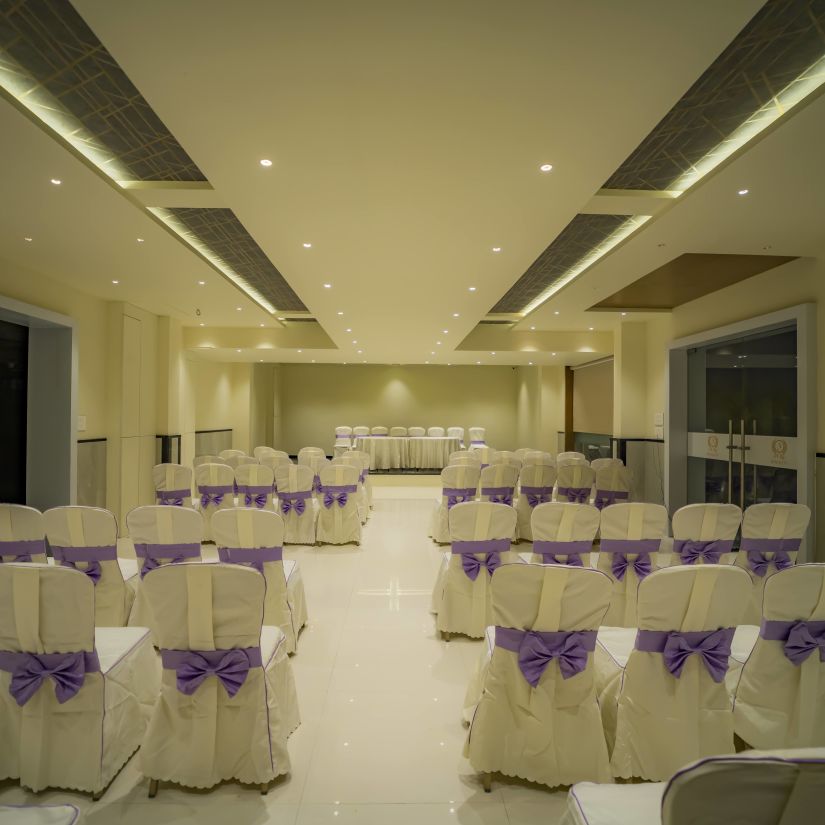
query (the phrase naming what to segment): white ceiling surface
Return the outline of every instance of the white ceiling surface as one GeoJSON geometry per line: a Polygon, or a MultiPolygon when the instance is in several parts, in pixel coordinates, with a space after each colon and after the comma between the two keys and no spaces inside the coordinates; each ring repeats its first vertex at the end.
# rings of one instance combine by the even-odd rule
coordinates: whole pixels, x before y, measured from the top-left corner
{"type": "MultiPolygon", "coordinates": [[[[657,0],[516,3],[429,0],[405,4],[376,2],[289,4],[250,1],[242,6],[217,0],[150,0],[133,4],[75,0],[76,7],[214,186],[221,203],[231,207],[341,350],[321,353],[325,360],[411,363],[472,361],[472,354],[451,352],[610,175],[760,7],[760,0],[688,0],[663,4],[657,0]],[[548,175],[537,170],[545,162],[555,165],[548,175]],[[274,161],[268,170],[258,165],[261,157],[274,161]]],[[[507,363],[522,363],[523,353],[500,354],[507,363]]]]}

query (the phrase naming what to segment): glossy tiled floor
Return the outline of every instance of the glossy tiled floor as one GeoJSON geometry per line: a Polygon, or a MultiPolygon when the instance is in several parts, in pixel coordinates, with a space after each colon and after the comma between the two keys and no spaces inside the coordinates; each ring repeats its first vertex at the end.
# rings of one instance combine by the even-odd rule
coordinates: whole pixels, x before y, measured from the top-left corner
{"type": "Polygon", "coordinates": [[[523,784],[495,782],[492,794],[485,794],[462,753],[465,732],[460,722],[463,693],[482,643],[456,639],[448,643],[437,640],[428,601],[441,553],[426,536],[437,487],[391,486],[376,486],[375,506],[360,547],[288,547],[286,556],[300,560],[311,618],[292,660],[303,721],[289,742],[293,773],[261,796],[256,790],[228,782],[206,793],[163,786],[154,801],[147,798],[147,785],[133,757],[97,804],[79,794],[49,791],[36,796],[8,783],[0,783],[0,804],[72,802],[84,811],[83,823],[94,825],[142,825],[188,823],[230,825],[359,823],[403,825],[557,823],[565,805],[565,794],[523,784]]]}

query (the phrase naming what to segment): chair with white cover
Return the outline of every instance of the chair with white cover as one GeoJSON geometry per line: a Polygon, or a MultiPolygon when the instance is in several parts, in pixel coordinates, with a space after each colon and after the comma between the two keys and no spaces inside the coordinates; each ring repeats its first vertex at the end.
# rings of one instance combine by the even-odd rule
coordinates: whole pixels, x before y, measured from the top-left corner
{"type": "Polygon", "coordinates": [[[715,564],[668,567],[645,577],[638,587],[638,629],[603,628],[599,635],[596,656],[597,675],[605,733],[612,752],[611,765],[614,777],[627,778],[635,777],[655,781],[666,779],[688,761],[712,755],[734,752],[733,713],[725,682],[733,636],[750,596],[750,579],[744,571],[733,566],[715,564]]]}
{"type": "Polygon", "coordinates": [[[270,467],[259,464],[245,464],[238,467],[235,473],[238,496],[238,507],[253,507],[257,509],[274,511],[275,507],[273,499],[274,477],[274,472],[270,467]]]}
{"type": "Polygon", "coordinates": [[[482,773],[485,790],[490,791],[491,774],[495,772],[554,787],[584,780],[610,782],[609,759],[596,692],[593,659],[598,627],[610,601],[610,581],[597,570],[527,564],[502,566],[491,580],[493,627],[487,627],[487,647],[492,651],[481,675],[479,700],[473,715],[464,753],[475,770],[482,773]]]}
{"type": "Polygon", "coordinates": [[[624,465],[619,463],[610,463],[597,468],[591,464],[590,468],[595,474],[594,484],[595,488],[593,503],[600,510],[606,507],[619,502],[630,501],[632,481],[630,473],[624,465]]]}
{"type": "Polygon", "coordinates": [[[491,464],[491,458],[495,450],[491,447],[484,446],[482,447],[470,447],[470,449],[478,454],[481,469],[483,469],[491,464]]]}
{"type": "Polygon", "coordinates": [[[0,744],[0,778],[18,779],[20,784],[36,792],[51,787],[92,793],[97,799],[141,743],[150,709],[158,691],[159,671],[147,628],[95,628],[95,589],[90,578],[79,571],[60,566],[12,563],[0,565],[0,744]]]}
{"type": "Polygon", "coordinates": [[[569,464],[557,463],[556,498],[560,501],[569,501],[579,503],[589,503],[595,479],[595,474],[591,468],[585,464],[577,463],[569,464]]]}
{"type": "Polygon", "coordinates": [[[507,464],[514,467],[520,471],[522,463],[514,451],[500,451],[496,450],[491,453],[489,463],[492,465],[503,464],[507,464]]]}
{"type": "Polygon", "coordinates": [[[355,494],[359,518],[362,525],[366,523],[369,515],[369,503],[366,490],[366,474],[363,467],[363,461],[358,455],[348,454],[333,459],[331,465],[341,465],[355,468],[357,473],[357,489],[355,494]]]}
{"type": "Polygon", "coordinates": [[[802,539],[806,533],[811,516],[810,509],[804,504],[767,503],[752,505],[745,510],[742,523],[740,547],[735,559],[735,564],[746,568],[751,574],[753,581],[753,591],[751,600],[743,620],[747,624],[758,624],[762,608],[762,593],[767,575],[795,565],[802,539]]]}
{"type": "Polygon", "coordinates": [[[123,627],[127,623],[135,596],[139,566],[134,559],[119,559],[117,551],[117,524],[114,515],[105,509],[81,506],[61,506],[46,511],[43,515],[46,532],[54,559],[62,566],[78,569],[90,578],[94,587],[95,627],[123,627]]]}
{"type": "Polygon", "coordinates": [[[269,455],[275,452],[275,449],[269,446],[265,446],[256,446],[253,450],[252,456],[259,462],[265,455],[269,455]]]}
{"type": "Polygon", "coordinates": [[[406,427],[398,426],[392,426],[389,431],[389,435],[392,437],[407,437],[408,432],[406,427]]]}
{"type": "Polygon", "coordinates": [[[422,437],[426,436],[426,429],[418,426],[408,427],[408,437],[422,437]]]}
{"type": "Polygon", "coordinates": [[[373,426],[370,430],[370,436],[388,436],[388,428],[384,426],[373,426]]]}
{"type": "Polygon", "coordinates": [[[525,455],[531,452],[536,452],[536,450],[532,448],[519,448],[514,451],[515,456],[522,464],[524,459],[525,455]]]}
{"type": "Polygon", "coordinates": [[[233,455],[226,458],[226,462],[233,470],[237,470],[241,466],[258,463],[255,457],[244,454],[239,455],[233,455]]]}
{"type": "Polygon", "coordinates": [[[580,452],[574,451],[565,451],[557,454],[556,458],[556,462],[559,467],[562,463],[588,464],[586,456],[580,452]]]}
{"type": "Polygon", "coordinates": [[[531,523],[532,516],[538,506],[552,501],[553,489],[556,477],[555,467],[547,465],[536,464],[523,467],[519,475],[520,492],[516,504],[518,538],[530,541],[534,539],[531,523]]]}
{"type": "Polygon", "coordinates": [[[642,503],[625,503],[613,505],[601,511],[600,524],[600,543],[596,566],[612,577],[614,583],[610,607],[604,621],[605,625],[620,627],[635,627],[637,623],[636,602],[638,583],[657,568],[663,538],[667,535],[668,517],[666,508],[662,505],[642,503]]]}
{"type": "Polygon", "coordinates": [[[337,426],[334,431],[335,435],[333,451],[333,456],[335,457],[343,454],[344,452],[352,447],[353,439],[353,428],[349,426],[337,426]]]}
{"type": "Polygon", "coordinates": [[[427,437],[445,437],[445,427],[433,426],[427,429],[427,437]]]}
{"type": "Polygon", "coordinates": [[[313,489],[317,496],[320,496],[321,480],[321,471],[331,464],[330,460],[323,456],[312,455],[309,460],[309,465],[313,472],[313,489]]]}
{"type": "Polygon", "coordinates": [[[33,562],[45,564],[47,560],[45,541],[45,526],[42,513],[35,508],[23,505],[0,503],[0,563],[16,562],[21,563],[33,562]]]}
{"type": "Polygon", "coordinates": [[[287,652],[292,653],[296,651],[298,635],[307,622],[306,598],[298,561],[283,559],[284,522],[280,515],[271,511],[236,508],[216,514],[213,524],[218,557],[221,563],[249,566],[262,574],[266,582],[263,624],[280,628],[284,635],[287,652]]]}
{"type": "Polygon", "coordinates": [[[449,519],[449,512],[457,504],[475,500],[480,476],[480,470],[477,464],[451,465],[441,470],[440,477],[442,488],[441,495],[436,505],[431,525],[430,534],[435,542],[445,544],[450,542],[449,519]]]}
{"type": "Polygon", "coordinates": [[[450,453],[448,461],[448,466],[453,465],[453,466],[462,464],[465,465],[469,464],[480,468],[481,462],[479,451],[469,450],[458,450],[450,453]]]}
{"type": "MultiPolygon", "coordinates": [[[[364,451],[354,449],[345,453],[345,457],[357,457],[361,462],[361,482],[363,485],[369,509],[373,506],[373,498],[372,485],[370,479],[371,459],[370,454],[364,451]]],[[[369,516],[369,510],[367,512],[367,519],[369,516]]]]}
{"type": "Polygon", "coordinates": [[[4,805],[0,804],[0,824],[9,825],[77,825],[81,811],[73,804],[62,804],[4,805]]]}
{"type": "MultiPolygon", "coordinates": [[[[266,454],[260,459],[260,463],[262,466],[269,467],[273,472],[275,474],[279,466],[292,464],[292,460],[286,452],[277,450],[270,453],[266,454]]],[[[277,487],[275,491],[277,494],[277,487]]]]}
{"type": "Polygon", "coordinates": [[[513,506],[515,495],[515,488],[518,480],[519,470],[515,466],[505,463],[500,464],[492,464],[482,469],[480,476],[480,492],[481,500],[513,506]]]}
{"type": "Polygon", "coordinates": [[[556,462],[551,453],[543,451],[529,451],[524,456],[522,460],[522,467],[533,465],[544,465],[556,467],[556,462]]]}
{"type": "Polygon", "coordinates": [[[237,456],[245,456],[245,451],[237,449],[226,449],[219,451],[219,457],[224,460],[228,460],[230,457],[237,456]]]}
{"type": "Polygon", "coordinates": [[[825,564],[801,564],[766,577],[764,585],[761,627],[741,627],[736,634],[746,636],[744,655],[738,654],[739,638],[734,643],[734,657],[745,659],[737,680],[729,678],[729,687],[734,694],[734,727],[736,734],[750,746],[760,748],[825,747],[825,564]]]}
{"type": "Polygon", "coordinates": [[[482,427],[469,427],[470,448],[486,447],[486,429],[482,427]]]}
{"type": "Polygon", "coordinates": [[[447,437],[454,438],[458,438],[460,447],[463,451],[464,447],[464,434],[465,432],[463,427],[448,427],[446,432],[447,437]]]}
{"type": "Polygon", "coordinates": [[[684,506],[675,513],[672,520],[673,542],[673,552],[672,563],[690,564],[703,563],[732,563],[732,548],[742,520],[742,511],[735,504],[702,503],[684,506]]]}
{"type": "Polygon", "coordinates": [[[370,429],[368,426],[361,425],[353,427],[353,431],[352,444],[354,449],[356,446],[356,438],[362,437],[368,437],[370,434],[370,429]]]}
{"type": "Polygon", "coordinates": [[[192,507],[192,486],[193,472],[191,468],[175,463],[163,463],[154,466],[152,472],[153,485],[155,490],[156,502],[162,505],[181,506],[192,507]]]}
{"type": "Polygon", "coordinates": [[[532,559],[533,563],[552,564],[562,564],[570,566],[589,567],[593,543],[599,528],[600,518],[599,512],[594,506],[563,502],[550,502],[537,506],[532,513],[533,553],[532,559]]]}
{"type": "Polygon", "coordinates": [[[314,485],[314,475],[311,467],[292,464],[278,466],[274,480],[278,491],[279,507],[285,526],[284,543],[314,545],[316,540],[317,505],[314,499],[313,489],[314,485]]]}
{"type": "Polygon", "coordinates": [[[437,614],[436,627],[444,639],[454,632],[474,638],[483,638],[486,629],[492,622],[490,591],[490,579],[502,564],[522,562],[517,553],[511,551],[510,547],[516,519],[515,510],[505,505],[486,502],[466,502],[454,505],[449,514],[451,548],[444,556],[433,591],[432,610],[437,614]]]}
{"type": "Polygon", "coordinates": [[[218,455],[202,455],[200,456],[196,456],[193,460],[193,469],[195,469],[202,464],[213,463],[221,463],[226,464],[226,461],[218,455]]]}
{"type": "Polygon", "coordinates": [[[624,462],[618,458],[603,457],[605,458],[599,458],[593,459],[590,463],[591,468],[596,472],[603,468],[615,465],[624,466],[624,462]]]}
{"type": "Polygon", "coordinates": [[[358,493],[359,471],[356,467],[339,464],[323,468],[320,473],[319,512],[316,533],[316,541],[323,544],[339,545],[353,542],[360,545],[361,537],[361,521],[358,505],[358,493]]]}
{"type": "Polygon", "coordinates": [[[312,466],[312,461],[318,458],[325,458],[326,456],[325,452],[322,448],[316,447],[302,447],[297,454],[297,464],[304,466],[312,466]]]}
{"type": "Polygon", "coordinates": [[[234,470],[227,464],[215,464],[211,463],[198,466],[195,470],[195,480],[200,513],[203,518],[203,540],[211,540],[211,518],[214,512],[235,506],[234,492],[236,484],[234,470]]]}
{"type": "Polygon", "coordinates": [[[666,782],[611,785],[613,784],[577,783],[569,791],[566,810],[560,825],[732,825],[737,822],[752,825],[809,825],[817,820],[822,808],[822,788],[825,781],[825,748],[812,748],[783,751],[749,751],[727,756],[712,756],[682,767],[666,782]]]}
{"type": "Polygon", "coordinates": [[[284,633],[277,627],[263,625],[266,581],[257,571],[233,564],[181,564],[152,571],[142,583],[156,620],[162,670],[161,688],[140,752],[140,768],[150,780],[149,796],[155,796],[160,780],[205,790],[226,779],[259,785],[264,793],[269,782],[291,770],[286,739],[299,723],[297,699],[284,633]]]}

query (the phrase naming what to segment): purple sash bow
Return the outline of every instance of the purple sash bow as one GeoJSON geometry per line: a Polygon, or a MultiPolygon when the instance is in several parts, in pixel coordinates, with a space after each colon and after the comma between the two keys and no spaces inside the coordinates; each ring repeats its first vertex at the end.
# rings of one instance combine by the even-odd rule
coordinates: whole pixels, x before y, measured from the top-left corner
{"type": "Polygon", "coordinates": [[[101,577],[102,573],[100,562],[117,560],[117,550],[116,545],[77,547],[64,547],[51,545],[52,552],[55,559],[63,566],[78,570],[77,563],[87,562],[88,566],[80,571],[87,575],[96,587],[101,577]]]}
{"type": "Polygon", "coordinates": [[[0,669],[12,673],[9,691],[19,706],[24,706],[38,690],[46,679],[50,678],[55,683],[55,695],[59,703],[63,704],[77,694],[85,680],[85,673],[100,672],[100,665],[96,651],[41,654],[24,652],[0,651],[0,669]]]}
{"type": "Polygon", "coordinates": [[[592,542],[587,540],[573,541],[533,540],[533,552],[542,556],[542,564],[564,564],[571,566],[583,567],[581,553],[590,552],[592,548],[592,542]],[[567,555],[567,561],[559,561],[557,556],[567,555]]]}
{"type": "Polygon", "coordinates": [[[185,498],[191,495],[190,489],[181,489],[179,490],[156,490],[156,498],[159,505],[183,506],[185,498]]]}
{"type": "Polygon", "coordinates": [[[680,557],[682,564],[692,565],[701,559],[705,564],[717,564],[723,554],[731,552],[733,545],[733,540],[719,540],[701,541],[689,539],[675,539],[674,544],[674,550],[680,557]]]}
{"type": "Polygon", "coordinates": [[[8,540],[0,541],[0,563],[3,563],[3,556],[13,556],[11,563],[32,563],[32,555],[39,554],[46,554],[45,539],[34,539],[32,540],[8,540]]]}
{"type": "Polygon", "coordinates": [[[638,630],[635,646],[638,651],[662,653],[665,666],[674,677],[680,678],[685,663],[691,655],[699,655],[712,679],[719,684],[723,681],[728,668],[728,661],[731,651],[731,645],[735,629],[731,628],[690,632],[672,631],[638,630]]]}
{"type": "Polygon", "coordinates": [[[299,515],[303,514],[306,508],[306,499],[313,497],[311,489],[310,491],[304,491],[285,493],[279,493],[280,505],[283,515],[287,515],[292,509],[299,515]]]}
{"type": "Polygon", "coordinates": [[[600,510],[615,503],[620,500],[624,501],[630,497],[628,491],[610,490],[604,490],[596,489],[594,500],[594,505],[600,510]]]}
{"type": "Polygon", "coordinates": [[[512,507],[514,489],[511,487],[489,487],[481,489],[481,495],[486,496],[491,503],[502,503],[512,507]]]}
{"type": "Polygon", "coordinates": [[[263,575],[265,562],[275,562],[283,560],[283,547],[238,548],[218,547],[219,560],[223,563],[249,565],[263,575]]]}
{"type": "Polygon", "coordinates": [[[611,568],[614,576],[619,582],[625,577],[628,567],[632,568],[639,579],[644,578],[652,572],[652,564],[650,558],[650,553],[659,551],[660,539],[623,540],[609,539],[601,539],[600,551],[612,554],[611,568]],[[632,561],[628,560],[628,554],[637,554],[637,558],[632,561]]]}
{"type": "Polygon", "coordinates": [[[336,501],[340,508],[345,507],[348,501],[348,494],[353,494],[357,492],[357,485],[324,485],[320,491],[324,493],[323,504],[326,509],[331,508],[336,501]]]}
{"type": "Polygon", "coordinates": [[[239,492],[244,494],[245,507],[250,507],[254,504],[257,509],[262,509],[266,506],[267,496],[271,493],[272,489],[270,485],[239,485],[239,492]]]}
{"type": "Polygon", "coordinates": [[[144,560],[140,572],[141,579],[152,570],[162,566],[160,559],[168,558],[172,564],[180,563],[189,558],[196,558],[200,556],[201,550],[200,542],[190,543],[153,544],[146,543],[134,545],[136,556],[144,560]]]}
{"type": "Polygon", "coordinates": [[[778,572],[794,565],[788,552],[798,551],[801,545],[801,539],[770,539],[742,538],[739,551],[744,551],[747,555],[748,565],[752,572],[759,577],[765,577],[772,563],[778,572]],[[765,553],[773,553],[773,557],[769,560],[765,553]]]}
{"type": "Polygon", "coordinates": [[[519,667],[526,680],[533,688],[537,687],[542,675],[552,660],[556,659],[563,678],[568,679],[586,669],[588,653],[595,650],[597,631],[593,630],[548,632],[508,628],[497,626],[495,636],[496,646],[518,653],[519,667]]]}
{"type": "Polygon", "coordinates": [[[491,576],[501,564],[500,554],[510,550],[510,539],[497,539],[457,541],[452,542],[451,552],[455,555],[461,555],[462,568],[469,579],[475,581],[483,566],[491,576]],[[477,558],[476,554],[484,554],[484,560],[477,558]]]}
{"type": "Polygon", "coordinates": [[[471,440],[470,445],[470,446],[474,446],[481,447],[486,446],[486,442],[483,440],[471,440]]]}
{"type": "Polygon", "coordinates": [[[250,668],[263,666],[260,647],[249,648],[208,651],[161,649],[162,668],[176,671],[177,690],[191,697],[208,676],[216,676],[230,697],[234,697],[246,680],[250,668]]]}
{"type": "Polygon", "coordinates": [[[763,620],[760,629],[760,635],[764,640],[780,641],[784,642],[784,654],[795,666],[799,666],[818,648],[820,662],[825,662],[825,620],[799,620],[793,621],[763,620]]]}
{"type": "Polygon", "coordinates": [[[446,487],[442,489],[442,496],[447,497],[447,507],[449,511],[455,504],[462,503],[473,500],[475,496],[476,488],[448,488],[446,487]]]}
{"type": "Polygon", "coordinates": [[[582,503],[587,503],[591,488],[589,487],[559,487],[558,492],[560,496],[565,496],[569,502],[582,503]]]}
{"type": "Polygon", "coordinates": [[[530,507],[534,508],[540,504],[550,502],[552,497],[552,487],[538,487],[521,485],[521,493],[526,496],[530,507]]]}
{"type": "Polygon", "coordinates": [[[234,490],[234,485],[198,485],[198,491],[201,497],[201,508],[205,508],[210,505],[219,506],[221,505],[225,496],[230,494],[234,490]]]}

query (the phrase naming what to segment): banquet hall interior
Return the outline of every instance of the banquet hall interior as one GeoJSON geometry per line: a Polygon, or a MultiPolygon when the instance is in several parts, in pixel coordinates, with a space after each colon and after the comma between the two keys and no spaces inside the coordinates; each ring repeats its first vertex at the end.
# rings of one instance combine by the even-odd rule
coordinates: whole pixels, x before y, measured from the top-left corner
{"type": "Polygon", "coordinates": [[[0,0],[0,825],[423,823],[605,825],[814,825],[825,797],[825,513],[825,254],[825,0],[420,0],[416,2],[0,0]]]}

